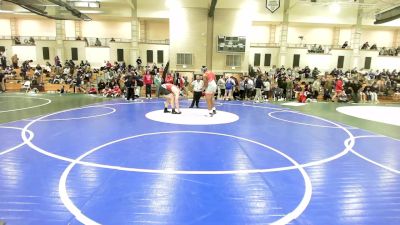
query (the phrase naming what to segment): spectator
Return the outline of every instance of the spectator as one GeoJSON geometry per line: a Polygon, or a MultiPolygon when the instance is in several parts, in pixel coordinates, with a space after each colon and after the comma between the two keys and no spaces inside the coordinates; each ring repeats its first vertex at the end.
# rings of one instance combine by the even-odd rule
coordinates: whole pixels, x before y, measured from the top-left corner
{"type": "Polygon", "coordinates": [[[132,98],[133,102],[135,100],[134,87],[135,81],[131,75],[127,75],[125,78],[126,97],[126,100],[130,101],[132,98]]]}
{"type": "Polygon", "coordinates": [[[115,42],[115,39],[113,38],[111,38],[110,42],[115,42]]]}
{"type": "Polygon", "coordinates": [[[87,38],[85,36],[84,39],[86,47],[90,46],[89,45],[89,42],[87,38]]]}
{"type": "Polygon", "coordinates": [[[7,60],[4,52],[0,52],[0,60],[1,66],[2,68],[6,68],[7,66],[7,60]]]}
{"type": "Polygon", "coordinates": [[[160,87],[162,83],[162,79],[159,73],[157,73],[154,79],[154,82],[156,90],[156,95],[158,99],[160,95],[160,87]]]}
{"type": "Polygon", "coordinates": [[[171,73],[168,73],[165,78],[164,83],[169,83],[173,84],[173,77],[171,73]]]}
{"type": "Polygon", "coordinates": [[[19,58],[18,58],[17,54],[14,54],[11,58],[12,64],[14,69],[18,68],[18,62],[19,58]]]}
{"type": "Polygon", "coordinates": [[[106,86],[105,82],[101,79],[97,86],[98,88],[98,93],[102,93],[103,91],[106,87],[106,86]]]}
{"type": "Polygon", "coordinates": [[[101,42],[100,42],[99,38],[96,38],[95,42],[95,46],[102,46],[101,42]]]}
{"type": "Polygon", "coordinates": [[[337,97],[343,92],[343,81],[341,77],[337,78],[339,79],[336,79],[335,89],[335,93],[331,100],[332,100],[333,103],[336,98],[337,97]]]}
{"type": "Polygon", "coordinates": [[[262,77],[263,76],[259,75],[258,76],[256,79],[255,86],[256,94],[254,98],[254,102],[257,103],[262,102],[262,90],[264,87],[263,80],[262,82],[262,77]]]}
{"type": "Polygon", "coordinates": [[[253,99],[252,98],[253,91],[254,87],[254,82],[252,78],[247,77],[246,80],[248,82],[245,82],[245,86],[246,98],[249,100],[253,99]]]}
{"type": "Polygon", "coordinates": [[[0,68],[0,93],[7,91],[5,89],[5,76],[4,72],[2,68],[0,68]]]}
{"type": "Polygon", "coordinates": [[[378,50],[377,47],[376,43],[375,45],[374,43],[370,48],[370,50],[378,50]]]}
{"type": "Polygon", "coordinates": [[[28,43],[31,45],[35,45],[35,41],[33,37],[30,37],[28,43]]]}
{"type": "Polygon", "coordinates": [[[368,49],[370,47],[368,43],[369,42],[365,42],[362,46],[361,49],[364,50],[368,49]]]}
{"type": "Polygon", "coordinates": [[[229,100],[230,102],[233,93],[232,93],[235,86],[235,83],[233,79],[229,76],[226,81],[225,84],[225,91],[224,100],[229,100]]]}
{"type": "Polygon", "coordinates": [[[21,42],[18,36],[14,37],[15,46],[16,45],[20,45],[21,43],[21,42]]]}
{"type": "Polygon", "coordinates": [[[57,56],[55,56],[54,61],[55,66],[58,67],[62,67],[60,58],[57,56]]]}
{"type": "Polygon", "coordinates": [[[223,76],[221,76],[217,83],[218,90],[217,99],[222,99],[223,97],[224,95],[225,97],[225,91],[226,87],[225,86],[225,82],[226,82],[223,76]]]}
{"type": "Polygon", "coordinates": [[[137,67],[140,71],[141,67],[142,62],[141,57],[138,57],[136,61],[137,65],[137,67]]]}
{"type": "Polygon", "coordinates": [[[144,84],[146,87],[146,98],[148,99],[152,99],[151,94],[151,86],[153,82],[151,74],[147,71],[145,75],[144,76],[143,80],[144,84]]]}
{"type": "Polygon", "coordinates": [[[345,41],[343,45],[342,44],[342,49],[344,49],[348,47],[348,41],[345,41]]]}
{"type": "Polygon", "coordinates": [[[265,78],[264,79],[263,83],[264,87],[263,94],[266,101],[268,101],[269,97],[269,93],[271,88],[271,83],[270,85],[269,79],[265,78]]]}
{"type": "Polygon", "coordinates": [[[80,41],[81,39],[80,35],[79,37],[78,35],[76,38],[77,41],[80,41]]]}

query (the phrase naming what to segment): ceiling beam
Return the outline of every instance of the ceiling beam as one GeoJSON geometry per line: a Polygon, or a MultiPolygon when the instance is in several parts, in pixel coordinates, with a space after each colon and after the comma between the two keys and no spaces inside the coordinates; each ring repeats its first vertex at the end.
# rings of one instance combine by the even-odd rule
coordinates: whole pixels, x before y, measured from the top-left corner
{"type": "Polygon", "coordinates": [[[208,16],[209,17],[213,17],[214,15],[215,10],[217,2],[217,0],[212,0],[209,11],[208,16]]]}

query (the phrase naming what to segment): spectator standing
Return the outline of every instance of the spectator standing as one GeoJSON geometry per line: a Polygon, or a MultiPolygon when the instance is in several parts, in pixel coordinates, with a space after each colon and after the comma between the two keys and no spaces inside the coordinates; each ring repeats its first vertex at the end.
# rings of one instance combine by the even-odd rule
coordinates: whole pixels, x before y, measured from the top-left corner
{"type": "Polygon", "coordinates": [[[19,58],[18,58],[17,54],[14,54],[11,58],[12,64],[14,69],[18,68],[18,62],[19,58]]]}
{"type": "Polygon", "coordinates": [[[137,67],[140,71],[141,67],[142,62],[141,57],[138,57],[136,61],[137,65],[137,67]]]}
{"type": "Polygon", "coordinates": [[[147,71],[143,78],[144,84],[146,87],[146,98],[148,99],[152,99],[151,94],[151,86],[153,82],[151,74],[147,71]]]}
{"type": "Polygon", "coordinates": [[[162,79],[159,73],[157,73],[154,79],[154,82],[156,90],[156,95],[158,99],[160,95],[160,87],[162,83],[162,79]]]}
{"type": "Polygon", "coordinates": [[[253,92],[254,86],[254,82],[252,78],[247,78],[246,81],[247,79],[247,83],[245,85],[246,96],[248,100],[251,100],[253,92]]]}
{"type": "Polygon", "coordinates": [[[233,79],[229,76],[226,81],[225,84],[225,88],[226,92],[225,90],[224,100],[226,100],[226,99],[230,101],[233,93],[232,93],[235,86],[235,83],[233,79]]]}
{"type": "Polygon", "coordinates": [[[292,101],[293,96],[294,84],[292,79],[290,78],[292,77],[287,77],[286,80],[286,100],[290,101],[291,99],[292,101]]]}
{"type": "Polygon", "coordinates": [[[262,102],[262,93],[261,91],[263,87],[264,89],[263,80],[262,82],[262,77],[263,76],[259,75],[258,76],[256,79],[255,86],[256,94],[254,100],[255,103],[262,102]]]}
{"type": "Polygon", "coordinates": [[[333,97],[332,96],[332,101],[333,103],[336,98],[337,97],[340,95],[343,90],[343,81],[341,77],[340,77],[336,80],[335,87],[335,93],[333,97]]]}
{"type": "Polygon", "coordinates": [[[245,92],[246,80],[247,78],[243,79],[242,79],[239,84],[239,91],[240,99],[243,100],[245,99],[245,92]]]}
{"type": "Polygon", "coordinates": [[[263,92],[264,90],[263,94],[266,101],[268,101],[269,97],[269,93],[271,88],[271,83],[270,85],[269,79],[265,78],[265,79],[263,82],[264,88],[263,92]]]}
{"type": "Polygon", "coordinates": [[[134,87],[134,82],[135,82],[132,76],[131,75],[127,75],[129,76],[126,76],[125,81],[126,94],[126,98],[128,101],[132,99],[133,100],[135,100],[134,87]]]}
{"type": "Polygon", "coordinates": [[[222,97],[225,96],[225,88],[226,90],[225,84],[225,80],[223,76],[221,76],[217,83],[218,89],[218,94],[217,98],[220,99],[224,98],[222,97]]]}
{"type": "Polygon", "coordinates": [[[5,69],[7,66],[7,61],[6,57],[5,52],[1,52],[0,55],[0,59],[2,68],[5,69]]]}
{"type": "Polygon", "coordinates": [[[2,68],[0,68],[0,93],[7,91],[5,89],[5,76],[4,72],[2,68]]]}
{"type": "Polygon", "coordinates": [[[318,79],[315,79],[312,85],[312,89],[313,97],[316,101],[319,95],[319,92],[321,87],[321,83],[320,78],[316,78],[318,79]]]}

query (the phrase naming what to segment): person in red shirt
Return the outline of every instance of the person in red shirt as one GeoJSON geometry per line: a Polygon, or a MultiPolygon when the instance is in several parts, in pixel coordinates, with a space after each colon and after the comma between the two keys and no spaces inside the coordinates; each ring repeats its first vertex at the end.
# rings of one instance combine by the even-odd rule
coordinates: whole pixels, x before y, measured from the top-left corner
{"type": "Polygon", "coordinates": [[[332,102],[334,102],[334,101],[337,96],[341,96],[340,95],[343,91],[343,81],[341,77],[340,77],[336,80],[335,89],[335,93],[333,97],[332,98],[332,102]]]}
{"type": "Polygon", "coordinates": [[[145,75],[144,76],[143,80],[146,87],[146,98],[148,99],[152,99],[151,96],[151,86],[153,82],[151,74],[147,71],[145,75]]]}
{"type": "Polygon", "coordinates": [[[121,90],[119,86],[117,85],[116,84],[112,90],[112,97],[120,97],[121,95],[121,90]]]}
{"type": "Polygon", "coordinates": [[[204,72],[203,79],[204,79],[205,95],[206,100],[208,109],[209,111],[209,116],[212,117],[215,113],[216,115],[215,101],[214,96],[217,89],[217,87],[215,73],[211,71],[208,71],[207,67],[203,66],[202,69],[203,74],[204,72]]]}
{"type": "Polygon", "coordinates": [[[179,105],[179,99],[180,89],[176,86],[172,84],[168,83],[167,83],[160,85],[160,95],[164,95],[166,99],[165,103],[164,104],[164,113],[168,113],[171,111],[168,111],[168,105],[170,104],[172,108],[172,114],[181,114],[180,108],[179,105]]]}
{"type": "Polygon", "coordinates": [[[172,74],[168,73],[165,78],[165,82],[163,83],[168,83],[173,84],[173,78],[172,74]]]}

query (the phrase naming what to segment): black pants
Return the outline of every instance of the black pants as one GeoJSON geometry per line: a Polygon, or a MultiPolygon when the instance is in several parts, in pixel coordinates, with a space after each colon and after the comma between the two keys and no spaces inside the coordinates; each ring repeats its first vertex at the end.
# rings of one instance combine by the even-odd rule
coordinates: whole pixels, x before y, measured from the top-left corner
{"type": "Polygon", "coordinates": [[[194,92],[193,101],[192,99],[191,107],[195,106],[193,105],[196,104],[196,107],[199,107],[199,101],[201,97],[202,93],[203,92],[194,92]]]}
{"type": "Polygon", "coordinates": [[[134,88],[127,88],[127,100],[130,100],[132,98],[134,101],[135,97],[134,92],[134,88]]]}
{"type": "Polygon", "coordinates": [[[149,97],[151,97],[151,85],[150,84],[146,84],[146,98],[149,94],[149,97]]]}
{"type": "Polygon", "coordinates": [[[240,90],[240,97],[243,101],[245,98],[245,90],[240,90]]]}

